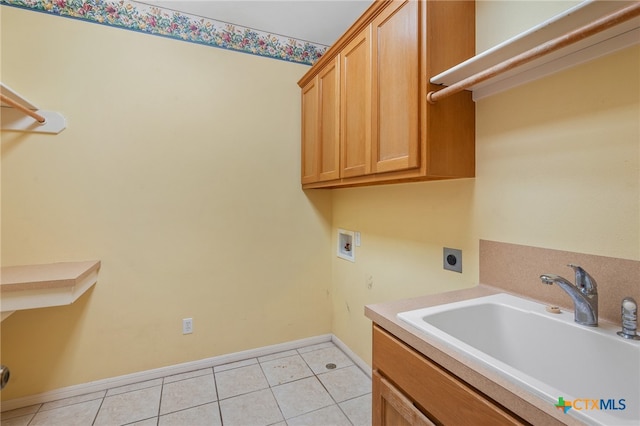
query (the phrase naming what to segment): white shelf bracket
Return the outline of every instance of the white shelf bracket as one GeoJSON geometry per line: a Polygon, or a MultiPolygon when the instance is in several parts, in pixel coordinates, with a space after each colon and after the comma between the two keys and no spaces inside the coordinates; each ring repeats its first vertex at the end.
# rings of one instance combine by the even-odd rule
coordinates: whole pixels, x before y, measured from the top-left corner
{"type": "Polygon", "coordinates": [[[0,129],[3,131],[12,131],[53,134],[57,134],[66,128],[66,120],[60,113],[46,110],[40,110],[33,104],[3,83],[0,83],[0,92],[2,99],[0,113],[0,129]]]}

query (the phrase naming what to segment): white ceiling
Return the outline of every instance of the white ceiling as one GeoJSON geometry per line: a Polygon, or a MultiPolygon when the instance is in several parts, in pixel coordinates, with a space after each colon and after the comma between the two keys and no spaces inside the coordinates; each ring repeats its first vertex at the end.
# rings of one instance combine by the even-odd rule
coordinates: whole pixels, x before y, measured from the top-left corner
{"type": "Polygon", "coordinates": [[[160,7],[254,29],[270,33],[325,45],[332,45],[371,4],[373,0],[278,0],[143,0],[138,2],[160,7]]]}

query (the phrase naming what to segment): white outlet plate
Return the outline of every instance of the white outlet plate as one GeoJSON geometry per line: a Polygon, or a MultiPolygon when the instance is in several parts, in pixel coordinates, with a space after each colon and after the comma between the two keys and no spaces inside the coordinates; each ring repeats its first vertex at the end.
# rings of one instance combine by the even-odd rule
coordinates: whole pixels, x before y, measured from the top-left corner
{"type": "Polygon", "coordinates": [[[183,334],[191,334],[193,331],[193,319],[191,318],[186,318],[182,320],[182,330],[183,334]]]}

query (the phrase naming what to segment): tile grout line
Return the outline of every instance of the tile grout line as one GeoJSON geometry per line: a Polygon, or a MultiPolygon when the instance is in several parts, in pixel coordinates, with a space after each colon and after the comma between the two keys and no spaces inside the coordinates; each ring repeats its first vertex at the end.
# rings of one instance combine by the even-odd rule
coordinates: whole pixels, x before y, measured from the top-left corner
{"type": "MultiPolygon", "coordinates": [[[[285,416],[281,406],[276,397],[271,386],[268,387],[269,391],[274,400],[275,401],[281,416],[283,422],[287,423],[287,420],[285,416]]],[[[273,424],[276,424],[281,422],[277,422],[273,424]]]]}
{"type": "Polygon", "coordinates": [[[34,413],[33,413],[32,417],[28,420],[27,425],[28,426],[29,426],[37,414],[39,410],[39,407],[38,410],[34,413]]]}
{"type": "MultiPolygon", "coordinates": [[[[332,399],[337,407],[343,414],[349,423],[353,426],[355,424],[348,415],[343,409],[340,404],[331,393],[322,380],[317,375],[324,374],[329,374],[333,372],[343,370],[353,366],[357,367],[360,372],[361,369],[339,346],[334,343],[334,346],[350,360],[352,364],[347,366],[324,372],[316,374],[314,371],[316,377],[320,383],[332,399]]],[[[356,396],[342,401],[343,403],[354,399],[359,398],[367,394],[366,392],[365,394],[356,396]]]]}
{"type": "Polygon", "coordinates": [[[221,401],[218,386],[218,382],[216,379],[215,367],[211,367],[212,373],[212,377],[214,381],[214,386],[216,394],[216,403],[218,408],[218,412],[221,426],[224,426],[224,421],[222,415],[222,411],[220,401],[221,401]]]}
{"type": "MultiPolygon", "coordinates": [[[[307,361],[298,350],[297,351],[302,359],[311,371],[316,379],[329,396],[333,402],[333,405],[337,406],[337,407],[343,414],[349,423],[353,426],[353,423],[339,405],[333,396],[323,383],[318,376],[318,373],[315,372],[308,363],[307,361]]],[[[310,412],[314,412],[328,407],[324,407],[318,409],[310,412]]],[[[338,347],[334,343],[334,347],[338,348],[342,352],[338,347]]],[[[310,413],[305,413],[305,415],[310,413]]],[[[343,368],[337,369],[339,370],[343,368]]]]}
{"type": "MultiPolygon", "coordinates": [[[[162,397],[166,378],[172,376],[166,376],[162,378],[161,390],[160,395],[160,400],[158,409],[157,422],[156,426],[159,425],[160,417],[184,411],[203,406],[208,404],[215,403],[218,405],[218,410],[221,417],[219,400],[219,396],[217,387],[217,383],[215,379],[215,374],[213,371],[213,367],[209,367],[201,370],[206,370],[211,369],[211,373],[212,379],[214,383],[215,393],[215,398],[213,401],[205,402],[173,411],[168,412],[163,414],[161,410],[162,404],[162,397]]],[[[206,373],[195,376],[181,379],[169,382],[168,384],[172,384],[194,379],[202,377],[209,375],[209,373],[206,373]]],[[[147,419],[143,419],[132,422],[133,423],[140,421],[149,420],[147,419]]]]}
{"type": "MultiPolygon", "coordinates": [[[[281,416],[283,420],[281,420],[287,424],[287,420],[285,416],[281,406],[273,391],[273,386],[271,385],[262,365],[262,362],[260,362],[259,358],[256,358],[257,361],[261,371],[268,385],[268,388],[271,395],[276,403],[277,406],[281,416]]],[[[275,358],[278,359],[282,359],[280,358],[275,358]]],[[[280,422],[275,423],[276,424],[280,422]]]]}
{"type": "Polygon", "coordinates": [[[162,400],[165,382],[167,376],[166,376],[162,378],[159,402],[158,407],[158,411],[156,419],[156,426],[158,426],[160,422],[161,409],[162,405],[162,400]]]}
{"type": "Polygon", "coordinates": [[[98,408],[98,409],[95,414],[94,418],[92,422],[92,426],[94,426],[95,425],[99,414],[105,401],[107,393],[107,391],[105,391],[104,395],[101,400],[100,405],[98,408]]]}
{"type": "MultiPolygon", "coordinates": [[[[313,370],[307,361],[302,355],[303,354],[298,351],[297,351],[302,359],[311,371],[313,374],[315,378],[320,384],[325,391],[329,396],[334,403],[334,405],[337,405],[335,399],[331,394],[328,389],[327,389],[319,378],[317,373],[313,370]]],[[[323,407],[321,408],[325,408],[327,407],[323,407]]]]}
{"type": "MultiPolygon", "coordinates": [[[[350,424],[353,425],[353,423],[349,417],[344,411],[335,398],[327,388],[325,385],[315,372],[314,373],[316,377],[316,378],[320,383],[323,388],[334,402],[334,403],[350,424]]],[[[332,371],[337,371],[338,371],[343,369],[347,367],[343,367],[332,371]]],[[[326,374],[330,372],[332,372],[330,370],[329,372],[325,372],[320,374],[326,374]]]]}

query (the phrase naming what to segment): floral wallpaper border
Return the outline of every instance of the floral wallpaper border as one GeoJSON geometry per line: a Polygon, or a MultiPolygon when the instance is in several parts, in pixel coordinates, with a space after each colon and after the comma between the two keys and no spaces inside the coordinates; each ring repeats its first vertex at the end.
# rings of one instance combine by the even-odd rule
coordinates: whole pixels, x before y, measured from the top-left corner
{"type": "Polygon", "coordinates": [[[299,40],[226,23],[144,4],[135,1],[83,0],[0,0],[0,5],[7,5],[115,27],[190,42],[287,61],[311,65],[317,61],[327,50],[327,46],[299,40]]]}

